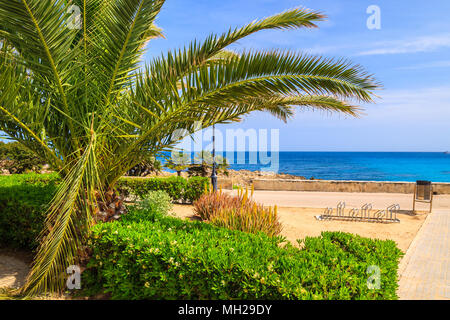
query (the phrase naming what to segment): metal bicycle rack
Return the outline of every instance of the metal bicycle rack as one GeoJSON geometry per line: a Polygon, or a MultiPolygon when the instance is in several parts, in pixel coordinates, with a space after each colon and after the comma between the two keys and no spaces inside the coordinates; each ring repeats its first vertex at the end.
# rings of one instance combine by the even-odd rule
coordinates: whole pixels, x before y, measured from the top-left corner
{"type": "Polygon", "coordinates": [[[400,204],[394,204],[388,207],[384,210],[378,210],[376,211],[372,210],[372,204],[368,203],[364,204],[361,208],[353,208],[346,212],[345,209],[345,202],[339,202],[336,208],[336,214],[333,208],[330,207],[326,208],[323,214],[315,217],[320,221],[327,220],[333,220],[356,221],[365,222],[388,223],[399,223],[400,221],[397,217],[397,215],[400,210],[400,204]]]}

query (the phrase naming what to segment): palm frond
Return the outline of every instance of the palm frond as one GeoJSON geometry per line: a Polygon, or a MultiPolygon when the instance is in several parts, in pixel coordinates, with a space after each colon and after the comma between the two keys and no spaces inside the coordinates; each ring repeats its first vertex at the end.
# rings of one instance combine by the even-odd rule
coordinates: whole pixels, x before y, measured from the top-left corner
{"type": "Polygon", "coordinates": [[[171,78],[180,79],[194,67],[201,66],[212,58],[222,53],[225,48],[238,41],[246,37],[263,30],[277,29],[316,28],[315,22],[321,21],[325,19],[325,15],[320,13],[300,8],[296,8],[260,20],[256,20],[245,26],[240,28],[231,29],[227,32],[219,36],[212,34],[202,43],[195,41],[192,42],[182,50],[175,51],[171,51],[166,55],[154,60],[149,67],[154,76],[158,75],[166,79],[171,78]]]}
{"type": "Polygon", "coordinates": [[[95,153],[95,135],[92,135],[90,143],[82,156],[61,184],[53,200],[45,222],[46,227],[41,236],[42,240],[25,285],[21,291],[27,295],[31,295],[41,292],[57,291],[63,292],[67,266],[74,264],[80,248],[90,228],[93,224],[94,205],[97,201],[95,193],[101,191],[100,186],[95,153]]]}
{"type": "Polygon", "coordinates": [[[142,54],[142,49],[146,42],[152,38],[161,34],[160,30],[154,26],[154,20],[164,4],[165,0],[119,0],[111,2],[102,13],[100,35],[98,38],[97,49],[100,54],[95,62],[99,66],[99,71],[104,77],[105,82],[107,85],[105,94],[107,103],[110,101],[110,95],[123,88],[131,78],[132,74],[136,69],[142,54]],[[104,47],[109,49],[105,52],[104,47]]]}

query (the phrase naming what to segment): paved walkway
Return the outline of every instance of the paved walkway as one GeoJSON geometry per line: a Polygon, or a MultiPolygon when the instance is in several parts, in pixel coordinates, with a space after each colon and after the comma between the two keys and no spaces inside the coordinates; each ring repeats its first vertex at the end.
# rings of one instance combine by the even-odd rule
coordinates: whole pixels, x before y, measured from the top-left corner
{"type": "Polygon", "coordinates": [[[422,299],[450,299],[450,239],[449,235],[450,225],[450,210],[433,210],[422,226],[401,262],[399,270],[400,277],[398,294],[401,299],[413,300],[422,299]]]}
{"type": "MultiPolygon", "coordinates": [[[[374,209],[383,209],[393,204],[399,204],[402,210],[412,210],[412,194],[375,193],[357,193],[335,192],[313,192],[291,191],[266,191],[256,190],[253,197],[258,202],[267,205],[276,205],[280,207],[294,207],[317,208],[335,207],[341,201],[346,202],[346,208],[360,207],[366,203],[372,203],[374,209]]],[[[434,196],[433,209],[447,209],[450,213],[450,195],[434,196]]],[[[417,203],[417,210],[428,210],[428,204],[422,203],[417,203]]]]}

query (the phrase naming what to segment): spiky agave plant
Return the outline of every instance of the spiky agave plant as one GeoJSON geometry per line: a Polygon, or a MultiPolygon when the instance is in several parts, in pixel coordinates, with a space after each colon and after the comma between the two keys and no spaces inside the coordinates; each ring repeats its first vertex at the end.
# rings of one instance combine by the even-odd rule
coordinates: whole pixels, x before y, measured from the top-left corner
{"type": "Polygon", "coordinates": [[[80,246],[93,224],[98,196],[111,191],[120,176],[147,157],[171,149],[182,137],[175,131],[182,129],[190,133],[197,129],[195,122],[200,120],[205,128],[217,123],[235,121],[252,111],[267,111],[283,120],[292,116],[295,106],[308,107],[357,115],[358,107],[345,101],[370,102],[378,85],[362,68],[345,61],[339,61],[285,51],[251,51],[238,54],[225,50],[229,45],[258,31],[272,29],[314,28],[325,15],[304,9],[293,9],[217,35],[211,35],[203,41],[194,41],[185,47],[154,58],[140,68],[140,63],[148,41],[162,34],[154,22],[165,1],[158,0],[0,0],[0,129],[10,138],[20,142],[60,171],[63,181],[51,204],[37,255],[23,291],[29,294],[63,288],[66,267],[74,263],[80,246]],[[77,5],[81,15],[81,28],[69,28],[67,23],[72,17],[68,5],[77,5]]]}

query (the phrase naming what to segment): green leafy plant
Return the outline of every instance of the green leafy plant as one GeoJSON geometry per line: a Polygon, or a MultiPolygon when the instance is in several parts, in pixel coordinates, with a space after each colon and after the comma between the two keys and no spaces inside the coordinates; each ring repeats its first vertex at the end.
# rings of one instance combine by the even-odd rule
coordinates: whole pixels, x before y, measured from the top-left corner
{"type": "Polygon", "coordinates": [[[145,195],[142,199],[137,202],[137,208],[157,213],[157,214],[166,215],[169,213],[172,208],[172,198],[164,191],[151,191],[145,195]]]}
{"type": "Polygon", "coordinates": [[[358,114],[358,102],[372,102],[373,92],[379,86],[365,70],[344,60],[336,60],[279,50],[232,52],[226,49],[232,44],[261,30],[311,28],[326,17],[322,14],[304,9],[293,9],[217,35],[212,34],[202,41],[194,41],[182,48],[154,58],[140,68],[143,55],[150,40],[163,34],[154,22],[164,4],[164,0],[0,0],[0,130],[10,138],[20,142],[59,172],[62,180],[49,208],[41,243],[23,292],[29,295],[44,291],[62,289],[65,283],[61,277],[68,266],[75,263],[81,246],[86,240],[95,221],[98,203],[116,187],[119,178],[146,158],[171,149],[185,137],[175,134],[181,130],[188,135],[199,130],[197,122],[201,118],[203,128],[238,120],[252,111],[266,111],[283,120],[291,118],[296,106],[334,111],[354,116],[358,114]],[[71,27],[72,14],[68,9],[69,4],[80,7],[81,28],[71,27]]]}
{"type": "Polygon", "coordinates": [[[210,179],[201,177],[194,177],[187,179],[180,177],[156,178],[131,178],[125,177],[120,179],[117,184],[118,188],[122,193],[129,194],[133,194],[141,198],[142,198],[151,191],[164,191],[175,201],[187,202],[190,203],[198,199],[204,193],[205,185],[208,189],[210,179]]]}
{"type": "Polygon", "coordinates": [[[6,143],[0,142],[0,169],[4,169],[8,170],[12,174],[20,174],[26,172],[40,172],[45,162],[29,149],[25,147],[19,142],[6,143]]]}
{"type": "Polygon", "coordinates": [[[325,232],[319,237],[309,237],[301,241],[302,249],[281,242],[281,238],[230,230],[199,222],[193,222],[134,210],[120,221],[95,226],[90,243],[93,250],[92,258],[82,276],[84,287],[92,293],[106,292],[111,294],[112,299],[325,299],[333,300],[340,299],[396,299],[398,261],[402,254],[393,241],[368,239],[349,234],[334,232],[325,232]],[[367,268],[372,265],[378,265],[381,271],[380,289],[372,290],[367,287],[367,268]]]}
{"type": "Polygon", "coordinates": [[[56,191],[57,187],[55,183],[49,177],[45,182],[33,180],[34,175],[15,175],[11,176],[0,176],[0,245],[14,248],[27,249],[35,249],[38,244],[38,236],[44,228],[44,222],[49,203],[56,191]]]}
{"type": "MultiPolygon", "coordinates": [[[[25,249],[36,249],[38,242],[38,236],[43,231],[45,218],[49,203],[56,193],[58,184],[61,183],[61,178],[56,173],[46,174],[41,174],[32,173],[28,174],[20,174],[4,176],[0,176],[0,245],[16,248],[25,249]]],[[[128,192],[133,192],[134,186],[143,197],[139,204],[146,211],[164,213],[170,212],[172,199],[165,191],[158,190],[154,191],[147,186],[142,188],[139,183],[135,184],[131,183],[127,185],[127,181],[134,181],[133,179],[123,178],[121,185],[127,187],[128,192]]],[[[184,201],[191,201],[199,198],[204,191],[205,187],[209,185],[209,180],[205,178],[192,178],[182,185],[186,188],[177,193],[178,199],[187,199],[184,201]]],[[[163,185],[168,185],[155,183],[150,186],[157,188],[163,185]]],[[[158,181],[163,181],[167,178],[154,178],[158,181]]]]}

